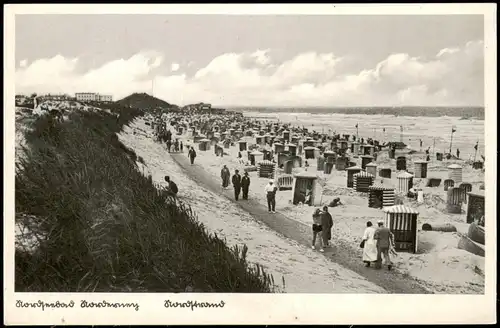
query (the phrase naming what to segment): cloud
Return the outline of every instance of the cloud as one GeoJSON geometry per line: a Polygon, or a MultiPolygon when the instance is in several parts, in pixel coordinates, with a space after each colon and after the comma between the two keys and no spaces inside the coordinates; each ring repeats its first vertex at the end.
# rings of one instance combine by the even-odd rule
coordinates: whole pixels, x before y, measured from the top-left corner
{"type": "Polygon", "coordinates": [[[151,86],[150,72],[161,65],[163,59],[162,55],[154,51],[143,51],[127,59],[118,59],[110,62],[81,74],[77,73],[78,58],[65,58],[60,55],[47,59],[40,59],[33,61],[28,67],[20,68],[16,71],[16,93],[23,93],[35,92],[40,93],[67,93],[72,94],[76,92],[99,92],[103,94],[111,94],[116,98],[125,96],[133,92],[150,92],[151,86]]]}
{"type": "Polygon", "coordinates": [[[23,68],[27,66],[27,61],[25,58],[23,61],[22,59],[19,63],[19,66],[23,68]]]}
{"type": "MultiPolygon", "coordinates": [[[[372,68],[359,71],[351,69],[349,57],[341,58],[332,53],[305,52],[281,62],[274,61],[272,49],[258,50],[245,53],[226,53],[214,58],[204,67],[199,67],[192,76],[177,73],[181,65],[175,63],[171,64],[171,74],[153,76],[154,69],[163,64],[163,54],[153,51],[141,52],[127,59],[115,60],[82,74],[76,72],[77,58],[65,58],[59,55],[52,58],[36,60],[25,66],[20,65],[16,73],[16,92],[27,93],[93,91],[112,94],[117,99],[134,92],[151,92],[151,80],[155,78],[155,96],[180,105],[204,101],[221,106],[228,105],[271,106],[443,106],[484,105],[484,62],[482,41],[473,41],[461,46],[442,49],[430,58],[419,58],[406,53],[391,54],[372,68]]],[[[195,63],[188,63],[193,68],[195,63]]]]}
{"type": "Polygon", "coordinates": [[[171,71],[174,72],[178,71],[180,67],[181,66],[177,63],[172,63],[171,66],[171,71]]]}

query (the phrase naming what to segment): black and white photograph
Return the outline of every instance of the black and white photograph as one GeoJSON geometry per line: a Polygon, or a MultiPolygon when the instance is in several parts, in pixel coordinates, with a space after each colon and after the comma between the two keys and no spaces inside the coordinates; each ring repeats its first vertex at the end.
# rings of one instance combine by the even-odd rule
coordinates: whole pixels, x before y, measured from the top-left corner
{"type": "MultiPolygon", "coordinates": [[[[427,316],[444,314],[434,322],[480,323],[495,322],[496,245],[496,6],[487,4],[441,7],[421,6],[422,13],[399,4],[366,11],[367,5],[322,9],[320,5],[300,5],[312,11],[286,11],[287,5],[216,5],[233,12],[224,13],[205,5],[192,12],[169,5],[144,5],[144,12],[107,4],[109,12],[97,5],[65,5],[58,12],[57,5],[22,5],[10,7],[5,66],[4,130],[12,131],[4,150],[4,200],[11,209],[4,213],[4,285],[10,297],[4,309],[12,323],[67,323],[76,318],[83,324],[96,324],[98,315],[146,320],[158,315],[156,323],[171,324],[169,310],[186,323],[220,323],[232,320],[265,323],[293,320],[327,324],[337,323],[329,300],[351,305],[351,322],[359,319],[368,307],[367,323],[388,323],[398,310],[412,312],[413,297],[427,309],[426,299],[437,301],[427,316]],[[277,312],[280,301],[292,296],[294,301],[277,312]],[[149,296],[159,300],[152,308],[141,301],[149,296]],[[237,305],[239,296],[249,298],[250,305],[237,305]],[[448,295],[460,306],[437,300],[448,295]],[[367,298],[358,304],[352,296],[367,298]],[[228,314],[239,310],[241,318],[228,314]]],[[[414,312],[411,323],[420,323],[426,315],[414,312]]]]}

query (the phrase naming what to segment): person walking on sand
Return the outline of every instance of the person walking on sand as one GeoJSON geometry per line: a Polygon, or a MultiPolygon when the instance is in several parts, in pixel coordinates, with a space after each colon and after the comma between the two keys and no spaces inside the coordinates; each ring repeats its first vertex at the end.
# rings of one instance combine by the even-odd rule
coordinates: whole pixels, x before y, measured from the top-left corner
{"type": "Polygon", "coordinates": [[[460,157],[460,151],[457,147],[456,153],[458,160],[460,157]]]}
{"type": "Polygon", "coordinates": [[[368,221],[366,224],[367,227],[364,232],[362,244],[363,244],[363,254],[362,259],[366,267],[370,267],[370,264],[377,261],[377,242],[374,238],[375,233],[376,229],[373,226],[372,222],[368,221]]]}
{"type": "Polygon", "coordinates": [[[171,145],[172,147],[171,140],[169,139],[166,140],[167,151],[170,152],[171,150],[171,145]]]}
{"type": "Polygon", "coordinates": [[[241,177],[239,174],[239,170],[235,170],[235,173],[232,178],[232,182],[234,190],[235,199],[236,201],[239,199],[239,195],[241,190],[241,177]]]}
{"type": "Polygon", "coordinates": [[[225,189],[229,186],[230,180],[230,172],[226,165],[225,164],[221,170],[221,174],[222,184],[223,189],[225,189]]]}
{"type": "Polygon", "coordinates": [[[331,215],[328,211],[328,206],[324,206],[321,215],[322,237],[324,247],[329,247],[330,245],[329,241],[331,240],[331,230],[333,226],[333,220],[331,215]]]}
{"type": "Polygon", "coordinates": [[[385,263],[389,271],[392,267],[392,261],[391,263],[390,256],[389,252],[392,244],[394,246],[394,237],[391,231],[386,227],[385,228],[382,220],[378,220],[378,228],[374,234],[374,238],[377,242],[377,255],[376,268],[379,269],[382,267],[382,254],[384,257],[385,263]]]}
{"type": "Polygon", "coordinates": [[[181,140],[180,143],[180,151],[183,152],[183,144],[181,140]]]}
{"type": "Polygon", "coordinates": [[[317,208],[314,212],[312,216],[313,220],[312,229],[313,234],[312,241],[312,250],[316,249],[316,240],[319,239],[320,243],[320,252],[324,252],[323,243],[323,242],[322,238],[317,238],[318,234],[322,233],[321,216],[321,212],[319,208],[317,208]]]}
{"type": "Polygon", "coordinates": [[[244,175],[241,181],[241,183],[243,194],[243,198],[244,200],[248,200],[248,195],[250,183],[250,180],[248,172],[244,172],[244,175]]]}
{"type": "Polygon", "coordinates": [[[194,163],[194,160],[196,156],[196,150],[195,152],[194,147],[190,147],[188,154],[188,157],[189,155],[191,165],[195,164],[194,163]]]}
{"type": "Polygon", "coordinates": [[[277,189],[278,189],[274,184],[274,180],[270,179],[268,184],[265,186],[265,190],[267,199],[268,207],[268,212],[271,213],[275,213],[276,199],[275,200],[277,189]]]}

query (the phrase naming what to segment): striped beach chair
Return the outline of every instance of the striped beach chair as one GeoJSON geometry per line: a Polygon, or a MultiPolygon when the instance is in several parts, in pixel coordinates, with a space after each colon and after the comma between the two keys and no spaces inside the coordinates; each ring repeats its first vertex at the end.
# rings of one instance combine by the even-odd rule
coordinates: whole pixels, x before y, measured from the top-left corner
{"type": "Polygon", "coordinates": [[[278,185],[278,190],[292,190],[293,188],[293,176],[290,174],[284,174],[280,176],[279,175],[277,183],[278,185]]]}
{"type": "Polygon", "coordinates": [[[459,189],[460,189],[462,193],[461,193],[463,197],[462,199],[463,203],[467,204],[467,193],[472,191],[472,185],[469,183],[463,182],[459,185],[459,189]]]}
{"type": "Polygon", "coordinates": [[[445,179],[443,183],[444,187],[444,191],[446,191],[450,188],[454,187],[454,181],[451,179],[445,179]]]}
{"type": "Polygon", "coordinates": [[[447,191],[447,209],[448,213],[460,214],[463,201],[463,195],[464,191],[461,189],[457,187],[450,187],[447,191]]]}

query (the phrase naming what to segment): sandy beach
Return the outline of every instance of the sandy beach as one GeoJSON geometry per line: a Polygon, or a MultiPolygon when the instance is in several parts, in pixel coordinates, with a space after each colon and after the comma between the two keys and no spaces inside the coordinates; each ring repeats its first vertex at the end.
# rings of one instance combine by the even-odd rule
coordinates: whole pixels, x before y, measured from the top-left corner
{"type": "MultiPolygon", "coordinates": [[[[276,284],[280,286],[283,292],[292,293],[296,292],[319,293],[386,293],[384,289],[368,281],[363,277],[328,260],[324,256],[289,239],[286,239],[257,221],[245,211],[224,197],[201,187],[187,176],[167,152],[164,146],[154,141],[152,137],[152,130],[139,119],[130,127],[126,127],[119,137],[126,146],[131,148],[145,161],[146,167],[139,163],[145,175],[151,175],[154,182],[160,185],[164,183],[163,177],[168,174],[179,187],[179,200],[189,204],[197,214],[198,220],[204,224],[208,231],[224,237],[229,245],[247,245],[249,249],[248,254],[249,261],[263,265],[274,277],[276,284]],[[282,276],[285,280],[285,287],[282,283],[282,276]]],[[[199,160],[204,160],[204,154],[200,154],[199,160]]]]}
{"type": "MultiPolygon", "coordinates": [[[[426,179],[414,179],[414,186],[424,191],[424,203],[418,203],[414,200],[405,199],[405,204],[419,212],[417,227],[418,231],[419,250],[416,254],[400,252],[395,262],[395,270],[399,275],[411,277],[419,281],[434,293],[484,293],[484,257],[475,255],[457,247],[460,237],[467,233],[468,225],[465,219],[467,205],[463,205],[461,214],[449,214],[446,210],[446,193],[441,184],[438,188],[425,187],[426,179]],[[423,223],[440,224],[451,223],[457,228],[457,232],[422,231],[423,223]]],[[[346,187],[346,171],[332,171],[329,175],[316,171],[316,161],[312,160],[308,172],[317,172],[322,190],[321,203],[326,206],[334,197],[339,197],[344,205],[329,209],[334,221],[333,236],[334,241],[344,242],[355,249],[361,240],[367,221],[375,222],[384,217],[381,209],[368,208],[368,195],[346,187]]],[[[236,168],[243,172],[245,166],[239,162],[237,156],[238,152],[237,145],[223,149],[227,155],[217,157],[211,147],[208,151],[199,151],[196,143],[197,154],[196,163],[215,179],[220,179],[220,171],[223,165],[227,165],[233,175],[236,168]]],[[[291,205],[292,191],[279,191],[276,197],[278,213],[309,226],[312,222],[311,216],[315,207],[291,205]]],[[[264,206],[268,206],[263,191],[269,179],[257,177],[257,172],[250,172],[251,182],[249,197],[264,206]]],[[[448,175],[447,165],[462,161],[437,161],[431,159],[428,168],[428,177],[446,179],[448,175]]],[[[484,173],[480,170],[474,170],[466,164],[463,169],[463,181],[471,183],[474,191],[478,191],[480,185],[484,183],[484,173]]],[[[394,160],[389,159],[387,152],[381,152],[375,163],[380,167],[394,165],[394,160]]],[[[415,160],[425,158],[425,153],[417,152],[408,157],[407,167],[411,170],[415,160]]],[[[391,179],[383,178],[383,185],[397,186],[396,174],[393,172],[391,179]]],[[[184,135],[180,137],[186,145],[194,143],[184,135]]],[[[250,144],[254,142],[254,138],[244,137],[250,144]]],[[[352,158],[359,166],[361,158],[352,158]]],[[[359,249],[359,260],[361,266],[361,249],[359,249]]],[[[241,153],[246,160],[246,151],[241,153]]],[[[404,153],[396,152],[396,156],[404,153]]],[[[151,127],[145,126],[146,131],[151,127]]]]}

